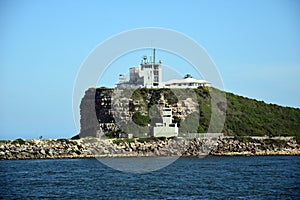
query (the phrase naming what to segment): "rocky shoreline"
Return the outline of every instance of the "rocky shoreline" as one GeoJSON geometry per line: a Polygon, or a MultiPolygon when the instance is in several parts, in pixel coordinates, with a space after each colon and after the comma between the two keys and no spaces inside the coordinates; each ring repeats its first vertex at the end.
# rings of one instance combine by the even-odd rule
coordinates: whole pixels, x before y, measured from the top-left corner
{"type": "Polygon", "coordinates": [[[166,139],[108,139],[86,138],[77,140],[63,139],[24,140],[21,139],[0,141],[0,160],[36,159],[71,158],[111,157],[125,157],[148,156],[174,156],[197,157],[205,155],[222,156],[251,155],[249,156],[264,155],[300,155],[300,145],[292,138],[270,138],[258,139],[247,137],[223,137],[221,138],[204,138],[184,139],[180,138],[166,139]]]}

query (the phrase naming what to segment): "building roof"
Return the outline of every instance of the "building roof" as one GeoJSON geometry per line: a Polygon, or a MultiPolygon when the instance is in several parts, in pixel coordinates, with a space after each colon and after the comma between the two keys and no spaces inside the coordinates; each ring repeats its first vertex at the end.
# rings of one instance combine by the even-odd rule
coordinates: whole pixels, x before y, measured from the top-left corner
{"type": "Polygon", "coordinates": [[[204,80],[198,80],[190,77],[188,78],[178,80],[174,79],[175,80],[170,80],[164,83],[166,84],[170,84],[170,85],[174,84],[178,84],[191,83],[197,83],[206,84],[210,84],[208,81],[204,80]]]}

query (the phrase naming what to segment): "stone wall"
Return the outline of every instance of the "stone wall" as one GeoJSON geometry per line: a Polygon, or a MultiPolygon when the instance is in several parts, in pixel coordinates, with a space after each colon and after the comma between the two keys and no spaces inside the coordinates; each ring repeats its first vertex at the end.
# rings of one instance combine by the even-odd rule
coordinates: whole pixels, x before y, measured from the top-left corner
{"type": "Polygon", "coordinates": [[[212,149],[210,153],[212,155],[300,155],[300,147],[294,139],[290,137],[281,137],[280,139],[276,138],[270,138],[248,137],[242,137],[238,138],[234,137],[224,137],[221,139],[219,139],[212,149]]]}
{"type": "Polygon", "coordinates": [[[230,138],[226,137],[217,139],[215,138],[196,138],[188,140],[182,139],[153,139],[149,140],[141,139],[128,139],[124,140],[120,139],[103,139],[87,137],[83,139],[77,140],[58,139],[56,140],[23,140],[19,139],[14,141],[0,141],[0,160],[11,159],[39,159],[62,158],[75,158],[100,157],[115,157],[138,156],[189,156],[196,157],[206,155],[213,155],[217,156],[230,155],[228,156],[237,155],[300,155],[300,148],[294,139],[287,139],[283,140],[273,139],[267,139],[259,140],[248,138],[230,138]]]}
{"type": "Polygon", "coordinates": [[[25,140],[20,139],[12,141],[4,141],[0,142],[0,159],[34,159],[57,158],[71,158],[88,157],[92,157],[91,151],[87,150],[83,143],[79,140],[58,139],[56,140],[25,140]]]}

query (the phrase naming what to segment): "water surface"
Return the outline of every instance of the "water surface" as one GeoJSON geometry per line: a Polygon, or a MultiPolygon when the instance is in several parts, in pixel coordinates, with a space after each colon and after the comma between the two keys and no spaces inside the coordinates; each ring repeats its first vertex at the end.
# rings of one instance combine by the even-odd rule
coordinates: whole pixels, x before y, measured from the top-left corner
{"type": "Polygon", "coordinates": [[[0,161],[0,197],[7,199],[49,199],[47,198],[58,199],[300,199],[300,156],[266,156],[246,157],[207,157],[202,159],[198,158],[181,158],[165,168],[150,173],[140,174],[136,174],[120,172],[110,168],[95,159],[65,159],[0,161]]]}

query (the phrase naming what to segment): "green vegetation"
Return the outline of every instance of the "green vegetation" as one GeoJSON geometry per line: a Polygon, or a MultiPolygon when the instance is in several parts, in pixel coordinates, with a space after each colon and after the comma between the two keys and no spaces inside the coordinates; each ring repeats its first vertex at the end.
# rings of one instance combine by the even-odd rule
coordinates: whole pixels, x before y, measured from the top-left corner
{"type": "MultiPolygon", "coordinates": [[[[149,133],[150,131],[150,127],[146,126],[140,126],[134,123],[129,123],[127,124],[123,124],[122,127],[122,132],[127,133],[128,133],[134,134],[135,137],[142,137],[146,134],[144,133],[149,133]]],[[[118,135],[115,136],[118,137],[118,135]]]]}
{"type": "Polygon", "coordinates": [[[235,136],[234,139],[238,141],[246,143],[251,142],[260,142],[258,140],[248,137],[239,136],[235,136]]]}
{"type": "Polygon", "coordinates": [[[283,145],[285,145],[287,142],[285,140],[275,139],[266,139],[262,141],[266,144],[268,144],[283,145]]]}
{"type": "Polygon", "coordinates": [[[31,145],[35,145],[35,143],[31,140],[27,140],[27,142],[31,145]]]}
{"type": "Polygon", "coordinates": [[[205,86],[206,87],[200,87],[196,89],[194,89],[194,91],[197,95],[199,107],[200,116],[199,121],[199,125],[197,131],[197,132],[202,133],[207,132],[210,121],[211,115],[211,100],[209,92],[209,88],[205,86]]]}
{"type": "MultiPolygon", "coordinates": [[[[226,118],[223,130],[224,135],[239,136],[262,136],[266,135],[271,137],[274,136],[294,136],[299,144],[300,140],[300,109],[296,108],[284,107],[272,104],[267,104],[262,101],[247,98],[230,93],[226,93],[227,102],[218,102],[217,104],[218,112],[226,112],[226,118]]],[[[152,110],[154,105],[159,105],[163,95],[166,104],[175,108],[176,108],[179,99],[186,99],[187,90],[179,89],[156,89],[140,88],[142,89],[137,89],[132,93],[130,103],[129,101],[130,112],[132,112],[132,120],[137,126],[133,127],[130,123],[125,131],[125,132],[134,133],[146,133],[150,131],[148,124],[158,121],[162,119],[153,119],[157,115],[151,116],[151,112],[158,112],[152,110]]],[[[179,125],[181,132],[198,132],[200,133],[207,132],[211,117],[211,91],[216,89],[208,87],[199,87],[199,88],[191,90],[196,96],[199,107],[199,112],[190,114],[184,120],[174,114],[173,117],[173,122],[175,122],[179,125]],[[199,119],[199,123],[195,119],[199,119]]],[[[116,134],[111,133],[112,138],[116,136],[116,134]]]]}
{"type": "Polygon", "coordinates": [[[147,142],[145,143],[158,141],[165,140],[167,139],[165,137],[153,138],[155,137],[151,137],[149,138],[116,138],[112,141],[113,143],[118,145],[121,144],[129,143],[134,142],[136,141],[141,143],[145,142],[147,142]]]}
{"type": "Polygon", "coordinates": [[[118,145],[122,143],[128,143],[136,141],[134,140],[136,139],[128,138],[117,138],[112,141],[113,143],[118,145]]]}
{"type": "Polygon", "coordinates": [[[173,105],[177,103],[178,102],[178,98],[177,97],[172,90],[168,89],[165,89],[164,92],[164,97],[169,105],[173,105]]]}
{"type": "Polygon", "coordinates": [[[132,120],[138,125],[142,126],[146,126],[150,123],[150,119],[149,116],[142,115],[140,112],[135,112],[132,117],[132,120]]]}
{"type": "Polygon", "coordinates": [[[197,133],[199,128],[199,123],[198,118],[199,120],[199,114],[195,112],[190,114],[183,120],[183,121],[179,123],[180,131],[182,133],[197,133]]]}
{"type": "Polygon", "coordinates": [[[229,135],[248,136],[261,136],[265,135],[270,136],[295,136],[299,142],[300,136],[300,109],[285,107],[280,106],[272,104],[267,104],[263,102],[235,95],[231,93],[226,93],[227,101],[226,119],[224,127],[224,133],[229,135]]]}
{"type": "Polygon", "coordinates": [[[112,139],[112,138],[116,138],[119,137],[119,133],[121,133],[121,130],[116,130],[118,131],[107,131],[105,134],[106,137],[112,139]]]}
{"type": "MultiPolygon", "coordinates": [[[[296,108],[284,107],[272,104],[267,104],[262,101],[259,101],[240,96],[230,93],[225,93],[227,100],[227,109],[225,102],[219,102],[217,105],[220,111],[225,111],[226,108],[226,118],[223,130],[224,135],[241,136],[262,136],[266,135],[271,137],[276,136],[294,136],[299,144],[300,140],[300,109],[296,108]]],[[[210,121],[211,111],[211,99],[208,87],[200,87],[194,90],[197,94],[200,108],[200,123],[198,128],[198,132],[206,132],[210,121]]],[[[211,90],[215,90],[213,87],[211,90]]]]}
{"type": "Polygon", "coordinates": [[[25,140],[24,140],[20,138],[17,139],[12,142],[12,144],[17,144],[21,145],[25,144],[25,140]]]}
{"type": "Polygon", "coordinates": [[[184,79],[189,78],[193,78],[190,74],[186,74],[184,77],[184,79]]]}
{"type": "Polygon", "coordinates": [[[149,138],[137,138],[137,141],[141,143],[146,142],[147,143],[148,142],[152,142],[157,141],[164,140],[168,139],[166,137],[162,137],[154,138],[156,137],[151,137],[149,138]]]}

